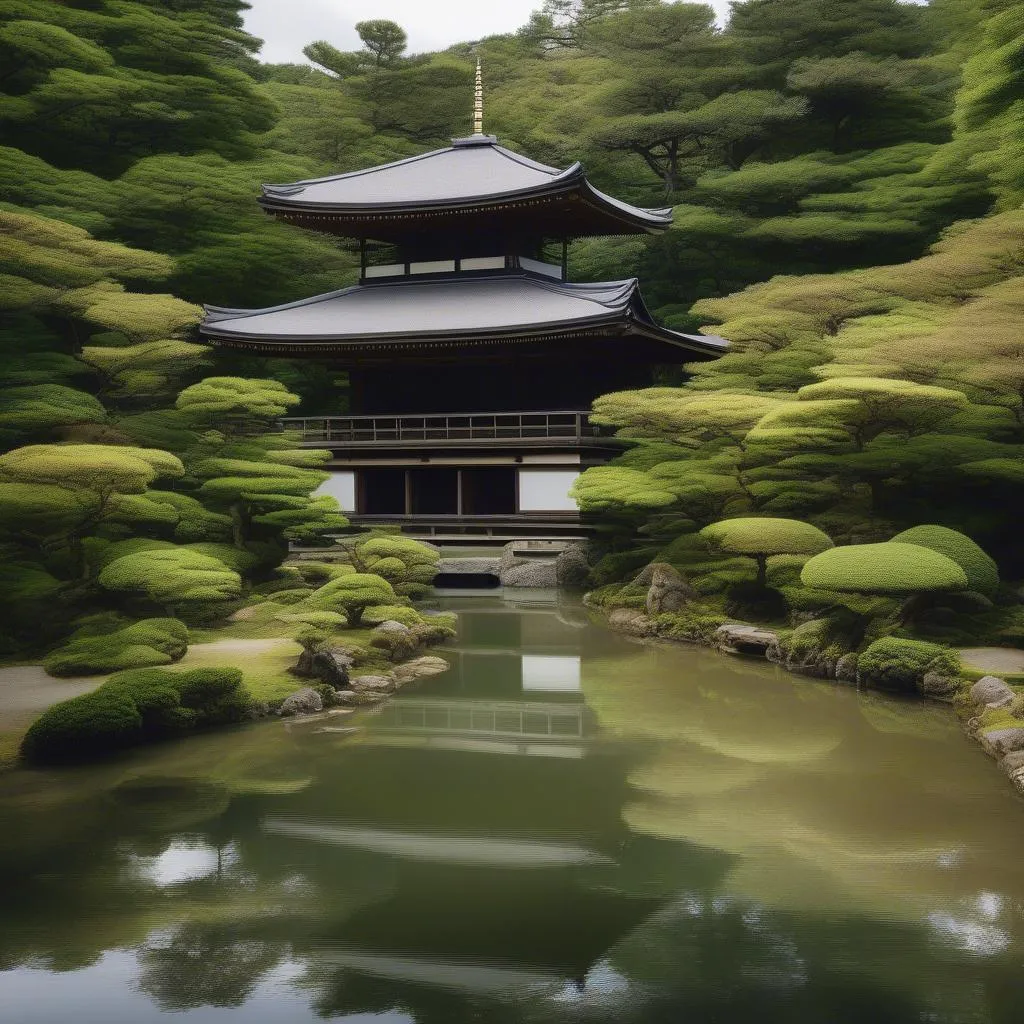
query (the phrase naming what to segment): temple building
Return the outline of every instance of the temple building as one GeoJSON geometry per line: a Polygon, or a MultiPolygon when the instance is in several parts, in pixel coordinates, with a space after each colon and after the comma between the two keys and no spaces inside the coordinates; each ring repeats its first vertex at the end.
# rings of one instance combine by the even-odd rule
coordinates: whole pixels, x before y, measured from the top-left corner
{"type": "Polygon", "coordinates": [[[325,486],[359,527],[394,522],[417,536],[485,535],[497,538],[578,536],[584,525],[568,490],[583,468],[606,460],[618,449],[589,422],[589,404],[601,393],[650,385],[658,368],[717,357],[728,347],[722,338],[678,333],[658,325],[644,304],[636,279],[595,283],[568,282],[566,248],[574,238],[662,232],[671,225],[671,209],[642,209],[615,199],[592,187],[579,163],[560,171],[513,152],[482,131],[479,69],[474,133],[440,150],[364,170],[264,188],[260,203],[268,214],[295,225],[359,240],[361,279],[350,287],[270,308],[250,310],[209,306],[200,330],[213,345],[257,355],[315,360],[349,375],[350,409],[285,423],[302,431],[303,443],[332,450],[331,479],[325,486]]]}

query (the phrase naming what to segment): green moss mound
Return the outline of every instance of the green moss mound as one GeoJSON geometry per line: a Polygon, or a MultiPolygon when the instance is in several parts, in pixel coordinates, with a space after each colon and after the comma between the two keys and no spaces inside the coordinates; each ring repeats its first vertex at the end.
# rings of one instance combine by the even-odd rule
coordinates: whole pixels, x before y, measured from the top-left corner
{"type": "Polygon", "coordinates": [[[927,672],[936,672],[943,675],[957,675],[959,671],[959,660],[951,649],[935,644],[909,639],[893,637],[885,637],[872,642],[860,655],[858,661],[858,673],[860,678],[880,687],[899,690],[914,690],[927,672]]]}
{"type": "Polygon", "coordinates": [[[182,658],[187,651],[189,636],[188,627],[179,620],[171,618],[152,618],[97,634],[91,626],[82,627],[61,647],[50,653],[44,660],[44,667],[47,673],[54,676],[88,675],[169,664],[182,658]]]}
{"type": "Polygon", "coordinates": [[[796,554],[815,555],[832,547],[832,541],[824,532],[808,523],[797,520],[781,518],[759,517],[724,520],[710,525],[700,531],[700,535],[715,549],[737,554],[751,555],[796,554]]]}
{"type": "Polygon", "coordinates": [[[904,595],[922,592],[940,592],[966,589],[968,582],[964,570],[954,561],[942,554],[914,544],[887,542],[834,548],[816,555],[808,561],[801,572],[803,586],[821,590],[868,594],[904,595]]]}
{"type": "Polygon", "coordinates": [[[156,668],[118,672],[92,693],[54,705],[32,724],[22,743],[21,754],[29,763],[44,764],[72,763],[100,759],[124,749],[191,730],[238,721],[245,717],[252,704],[242,685],[242,672],[236,669],[212,668],[170,673],[156,668]]]}
{"type": "Polygon", "coordinates": [[[385,621],[395,621],[407,626],[411,627],[424,621],[423,616],[413,608],[396,605],[380,605],[367,608],[363,615],[363,622],[367,625],[377,625],[385,621]]]}
{"type": "Polygon", "coordinates": [[[893,542],[916,545],[942,554],[960,566],[966,575],[969,589],[988,595],[995,593],[1000,583],[998,568],[994,560],[976,543],[969,537],[955,530],[939,525],[921,525],[902,532],[893,538],[893,542]]]}

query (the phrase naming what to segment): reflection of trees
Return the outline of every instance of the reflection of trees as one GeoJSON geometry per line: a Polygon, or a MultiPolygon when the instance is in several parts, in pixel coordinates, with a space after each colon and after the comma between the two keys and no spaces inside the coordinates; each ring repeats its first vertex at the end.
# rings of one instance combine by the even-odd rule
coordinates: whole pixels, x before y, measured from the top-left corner
{"type": "MultiPolygon", "coordinates": [[[[29,776],[0,787],[0,877],[24,878],[5,902],[0,927],[0,966],[37,960],[57,970],[79,967],[115,947],[137,949],[141,990],[163,1011],[243,1006],[284,959],[297,974],[293,996],[326,1018],[361,1012],[406,1014],[419,1024],[696,1021],[895,1022],[918,1020],[1009,1022],[1012,956],[976,957],[977,944],[1013,938],[1013,905],[978,895],[1020,894],[1015,853],[1024,843],[1024,820],[1000,802],[988,770],[950,757],[949,726],[929,711],[790,677],[760,663],[720,658],[707,652],[648,647],[572,628],[583,649],[583,692],[603,728],[580,758],[563,760],[375,745],[373,716],[366,734],[346,737],[273,723],[191,740],[97,769],[29,776]],[[586,852],[566,865],[524,865],[517,842],[586,852]],[[976,1008],[987,998],[996,1008],[987,1019],[976,1008]],[[495,856],[497,843],[508,843],[509,863],[495,856]],[[480,856],[447,856],[448,846],[480,856]],[[300,827],[272,828],[285,818],[300,827]]],[[[539,642],[562,643],[553,616],[523,632],[539,642]]],[[[506,643],[493,614],[481,627],[481,641],[506,643]]]]}
{"type": "Polygon", "coordinates": [[[187,922],[169,935],[152,938],[138,951],[138,958],[142,971],[137,984],[164,1011],[193,1009],[204,1006],[235,1007],[244,1005],[261,978],[283,958],[287,947],[284,942],[268,942],[251,932],[251,925],[227,922],[210,924],[187,922]]]}

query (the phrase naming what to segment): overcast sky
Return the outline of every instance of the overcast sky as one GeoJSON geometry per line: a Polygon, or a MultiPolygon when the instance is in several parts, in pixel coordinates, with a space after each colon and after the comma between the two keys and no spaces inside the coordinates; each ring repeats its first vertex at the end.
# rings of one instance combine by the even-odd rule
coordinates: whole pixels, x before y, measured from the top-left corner
{"type": "MultiPolygon", "coordinates": [[[[526,23],[532,10],[541,8],[541,0],[383,0],[249,0],[252,6],[246,17],[246,29],[265,41],[260,59],[269,62],[303,62],[302,47],[312,41],[324,38],[342,50],[356,49],[360,44],[354,26],[357,22],[373,18],[386,18],[399,23],[408,32],[410,52],[419,52],[439,49],[456,42],[512,31],[526,23]]],[[[728,8],[728,0],[710,0],[721,16],[728,8]]]]}

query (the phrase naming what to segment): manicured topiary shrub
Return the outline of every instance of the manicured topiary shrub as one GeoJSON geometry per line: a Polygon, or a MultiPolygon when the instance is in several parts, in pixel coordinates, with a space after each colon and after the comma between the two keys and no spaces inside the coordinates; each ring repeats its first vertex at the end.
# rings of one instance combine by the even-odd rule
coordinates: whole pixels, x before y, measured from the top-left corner
{"type": "Polygon", "coordinates": [[[99,691],[71,699],[51,707],[30,727],[21,744],[21,756],[31,763],[68,763],[95,759],[140,743],[142,739],[143,719],[129,695],[104,693],[99,691]]]}
{"type": "Polygon", "coordinates": [[[946,556],[927,548],[905,543],[886,542],[834,548],[812,557],[801,570],[801,580],[804,586],[833,592],[903,596],[915,594],[962,590],[967,587],[967,578],[962,568],[946,556]]]}
{"type": "Polygon", "coordinates": [[[385,621],[395,621],[410,627],[424,621],[423,616],[413,608],[397,605],[381,605],[367,608],[363,615],[363,622],[367,625],[377,625],[385,621]]]}
{"type": "Polygon", "coordinates": [[[188,730],[239,721],[248,713],[252,703],[242,686],[242,671],[224,668],[171,672],[158,669],[133,670],[116,673],[92,693],[52,706],[31,726],[22,743],[22,756],[31,763],[67,763],[97,759],[130,747],[157,740],[188,730]]]}
{"type": "Polygon", "coordinates": [[[959,672],[959,660],[951,649],[935,644],[894,637],[886,637],[873,641],[860,655],[858,661],[858,678],[879,687],[908,691],[915,690],[923,676],[930,672],[948,676],[956,676],[959,672]]]}
{"type": "Polygon", "coordinates": [[[709,525],[699,532],[712,550],[751,557],[757,565],[756,583],[762,587],[766,586],[768,557],[775,555],[814,555],[832,547],[832,541],[825,533],[810,524],[797,520],[765,517],[761,518],[741,518],[725,520],[709,525]]]}
{"type": "Polygon", "coordinates": [[[396,593],[408,597],[422,596],[428,591],[437,573],[440,554],[437,549],[409,538],[376,536],[356,546],[356,557],[361,569],[379,576],[391,583],[396,593]]]}
{"type": "Polygon", "coordinates": [[[327,582],[340,576],[350,574],[357,571],[349,564],[311,561],[299,561],[281,568],[293,571],[302,580],[309,583],[319,584],[327,582]]]}
{"type": "Polygon", "coordinates": [[[56,676],[90,675],[132,668],[140,668],[169,664],[180,659],[187,651],[189,635],[187,626],[178,620],[170,618],[154,618],[143,620],[121,628],[114,627],[107,632],[96,632],[95,624],[83,626],[61,647],[47,655],[43,663],[48,674],[56,676]]]}
{"type": "Polygon", "coordinates": [[[395,604],[397,595],[389,582],[381,577],[371,573],[354,573],[334,579],[308,596],[306,607],[312,610],[342,611],[352,626],[360,625],[364,610],[372,606],[395,604]]]}
{"type": "Polygon", "coordinates": [[[167,609],[174,609],[191,604],[204,605],[227,601],[238,596],[241,590],[241,577],[218,558],[183,547],[141,551],[117,558],[104,567],[96,580],[104,588],[117,591],[140,592],[167,609]]]}
{"type": "Polygon", "coordinates": [[[893,538],[893,542],[916,545],[940,553],[958,564],[966,575],[969,589],[987,595],[994,594],[999,585],[998,567],[982,548],[969,537],[955,530],[939,525],[921,525],[902,532],[893,538]]]}

